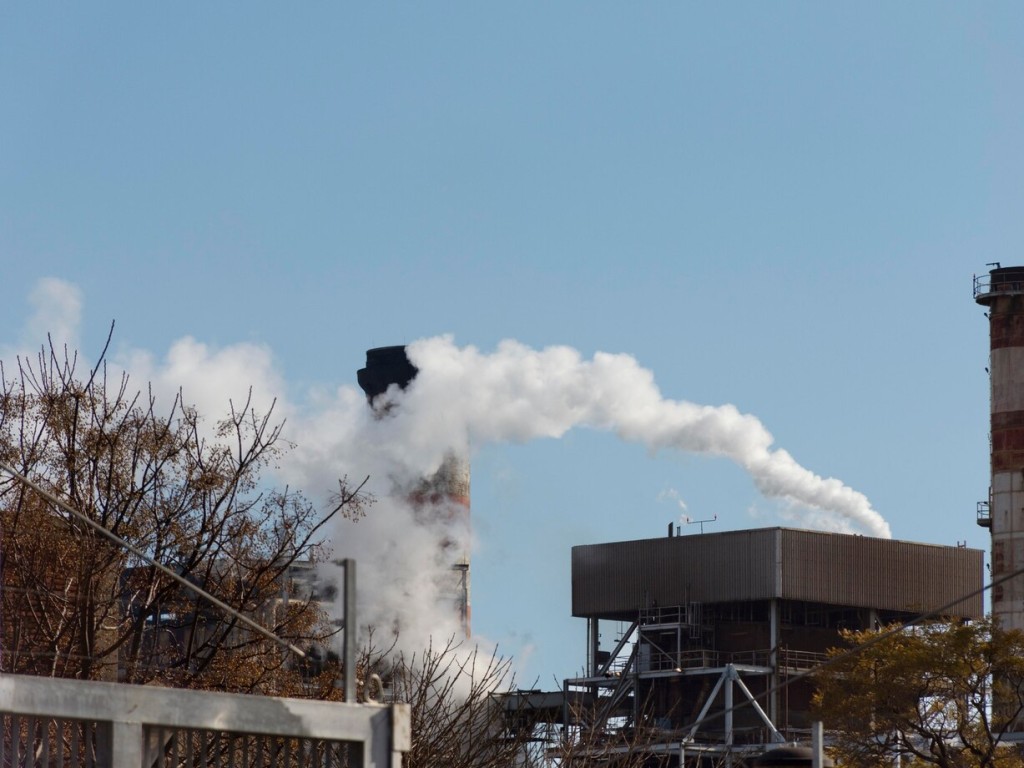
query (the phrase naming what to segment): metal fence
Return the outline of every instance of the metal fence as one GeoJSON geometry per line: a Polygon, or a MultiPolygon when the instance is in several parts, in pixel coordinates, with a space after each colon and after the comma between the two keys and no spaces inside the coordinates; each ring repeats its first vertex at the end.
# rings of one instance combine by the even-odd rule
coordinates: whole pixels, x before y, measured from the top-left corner
{"type": "Polygon", "coordinates": [[[410,748],[410,721],[408,705],[343,704],[282,698],[251,696],[0,674],[0,768],[35,766],[50,768],[210,768],[400,768],[402,754],[410,748]]]}

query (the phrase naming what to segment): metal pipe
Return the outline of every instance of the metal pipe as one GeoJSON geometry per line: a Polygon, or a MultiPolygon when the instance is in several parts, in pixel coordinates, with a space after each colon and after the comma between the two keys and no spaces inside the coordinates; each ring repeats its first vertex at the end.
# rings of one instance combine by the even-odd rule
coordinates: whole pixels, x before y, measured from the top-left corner
{"type": "Polygon", "coordinates": [[[345,621],[343,644],[344,675],[345,679],[344,688],[345,702],[356,703],[356,654],[358,625],[356,615],[356,561],[349,558],[340,561],[345,570],[344,581],[344,591],[343,606],[345,621]]]}

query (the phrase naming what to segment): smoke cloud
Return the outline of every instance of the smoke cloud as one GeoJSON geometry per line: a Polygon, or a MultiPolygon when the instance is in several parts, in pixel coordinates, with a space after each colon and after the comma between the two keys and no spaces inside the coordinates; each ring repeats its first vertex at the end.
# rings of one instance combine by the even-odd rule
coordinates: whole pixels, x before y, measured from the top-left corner
{"type": "Polygon", "coordinates": [[[573,428],[581,427],[612,431],[623,440],[643,445],[652,452],[671,450],[728,458],[747,471],[761,494],[810,511],[820,527],[889,538],[890,528],[863,495],[833,478],[823,478],[800,465],[782,448],[773,448],[774,438],[756,417],[742,413],[732,405],[708,406],[663,398],[651,373],[629,355],[600,353],[585,361],[575,349],[557,346],[537,351],[514,341],[503,341],[493,354],[485,354],[472,347],[457,347],[448,336],[418,341],[408,347],[409,358],[421,370],[406,393],[396,393],[399,417],[371,425],[379,434],[373,442],[389,451],[397,462],[426,472],[436,468],[449,448],[471,453],[474,447],[493,442],[525,442],[539,438],[558,438],[573,428]]]}
{"type": "Polygon", "coordinates": [[[285,393],[286,383],[275,365],[272,353],[268,347],[247,343],[240,343],[221,349],[215,349],[191,337],[185,337],[173,343],[162,360],[143,350],[129,350],[117,356],[116,364],[127,371],[137,386],[149,385],[158,403],[169,404],[180,393],[184,404],[194,407],[206,419],[207,437],[213,438],[215,421],[226,415],[232,403],[236,409],[243,407],[251,395],[250,408],[263,415],[273,408],[274,414],[283,419],[294,408],[284,400],[277,401],[278,393],[285,393]]]}
{"type": "Polygon", "coordinates": [[[823,478],[798,464],[787,451],[773,447],[774,440],[760,420],[729,405],[709,406],[663,398],[651,374],[628,355],[599,353],[587,361],[573,348],[557,347],[535,350],[514,341],[503,341],[492,354],[456,345],[449,336],[415,341],[406,351],[420,372],[404,392],[395,387],[387,396],[395,405],[386,418],[375,419],[360,390],[346,386],[314,405],[298,427],[297,447],[286,469],[295,484],[311,489],[337,476],[343,466],[370,475],[382,500],[364,521],[338,527],[334,546],[342,555],[360,557],[360,584],[368,597],[361,609],[364,620],[380,627],[400,626],[403,639],[414,648],[429,638],[459,631],[451,603],[451,557],[442,553],[441,541],[459,540],[469,550],[468,530],[449,531],[445,515],[423,515],[410,508],[401,494],[388,496],[389,487],[403,488],[437,470],[451,449],[468,456],[485,444],[560,437],[575,427],[610,431],[651,451],[677,451],[725,457],[745,469],[762,495],[784,502],[783,515],[796,523],[820,529],[890,537],[890,527],[863,495],[833,478],[823,478]]]}
{"type": "MultiPolygon", "coordinates": [[[[274,414],[288,420],[284,436],[295,445],[277,470],[278,478],[319,502],[335,489],[338,477],[348,475],[357,482],[369,474],[369,490],[379,499],[362,521],[339,520],[332,531],[333,556],[357,558],[361,625],[375,625],[378,645],[389,645],[392,630],[397,628],[403,650],[420,651],[431,638],[445,638],[461,631],[453,601],[452,551],[472,551],[471,532],[457,516],[425,513],[410,506],[404,489],[436,471],[452,449],[471,458],[474,450],[491,443],[523,443],[540,438],[557,438],[576,427],[608,431],[653,453],[671,451],[722,457],[742,467],[763,496],[783,502],[780,514],[797,524],[827,530],[890,537],[890,527],[861,494],[834,478],[824,478],[801,466],[787,451],[775,446],[772,435],[757,418],[730,405],[709,406],[663,397],[651,373],[629,355],[598,353],[589,359],[565,345],[535,350],[515,341],[504,341],[491,353],[456,345],[449,336],[414,341],[406,351],[420,372],[407,390],[388,393],[396,405],[388,416],[376,419],[353,380],[332,392],[308,393],[301,403],[277,400],[274,414]]],[[[169,405],[180,386],[186,403],[195,405],[213,421],[225,414],[230,399],[240,406],[252,387],[254,408],[264,413],[288,385],[268,347],[242,343],[217,350],[189,337],[177,341],[162,359],[142,350],[123,351],[114,362],[129,372],[140,389],[151,381],[159,402],[169,405]]],[[[26,330],[45,341],[44,323],[60,339],[76,340],[82,303],[76,287],[58,280],[41,281],[32,297],[37,310],[26,330]]]]}

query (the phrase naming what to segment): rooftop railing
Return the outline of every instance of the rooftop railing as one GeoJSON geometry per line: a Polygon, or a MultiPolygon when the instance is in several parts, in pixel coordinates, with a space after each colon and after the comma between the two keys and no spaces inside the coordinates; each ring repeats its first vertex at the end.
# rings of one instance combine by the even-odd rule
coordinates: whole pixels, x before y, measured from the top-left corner
{"type": "Polygon", "coordinates": [[[973,280],[973,295],[975,300],[987,303],[986,300],[993,295],[1005,295],[1024,294],[1024,268],[1008,268],[1006,269],[998,269],[993,273],[974,275],[973,280]]]}

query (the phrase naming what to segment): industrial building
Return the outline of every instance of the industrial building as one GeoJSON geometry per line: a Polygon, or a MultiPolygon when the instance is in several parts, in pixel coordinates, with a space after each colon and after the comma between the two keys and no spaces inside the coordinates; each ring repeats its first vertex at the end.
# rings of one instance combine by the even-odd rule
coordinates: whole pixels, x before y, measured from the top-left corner
{"type": "Polygon", "coordinates": [[[824,660],[827,650],[840,644],[839,631],[869,629],[908,620],[935,608],[948,618],[966,620],[982,617],[983,550],[784,528],[774,528],[678,536],[670,529],[667,537],[573,547],[572,554],[572,614],[588,621],[585,676],[567,679],[560,695],[534,692],[509,700],[508,707],[525,727],[556,726],[562,735],[573,732],[598,745],[612,766],[616,749],[626,752],[633,735],[640,735],[655,765],[673,766],[759,755],[774,744],[808,740],[811,725],[808,713],[813,687],[805,673],[824,660]]]}
{"type": "MultiPolygon", "coordinates": [[[[813,683],[808,673],[826,659],[828,649],[841,645],[842,630],[867,630],[910,621],[928,612],[955,622],[983,617],[984,550],[780,527],[682,536],[670,525],[667,537],[576,546],[572,550],[572,615],[587,622],[583,675],[565,680],[561,691],[520,691],[502,698],[509,729],[532,734],[539,743],[576,740],[610,766],[640,743],[651,765],[683,768],[749,760],[780,744],[809,741],[813,683]]],[[[991,482],[987,500],[978,503],[977,523],[991,530],[991,572],[994,580],[1024,569],[1024,267],[1000,268],[974,280],[974,300],[986,307],[990,325],[991,425],[991,482]]],[[[358,378],[375,410],[391,408],[374,400],[393,384],[405,388],[417,374],[401,346],[370,350],[358,378]]],[[[992,589],[992,612],[1005,627],[1024,630],[1024,580],[1021,576],[992,589]]],[[[452,464],[455,469],[424,482],[428,492],[459,499],[468,517],[468,464],[452,464]]],[[[468,561],[465,557],[464,608],[468,627],[468,561]]]]}

